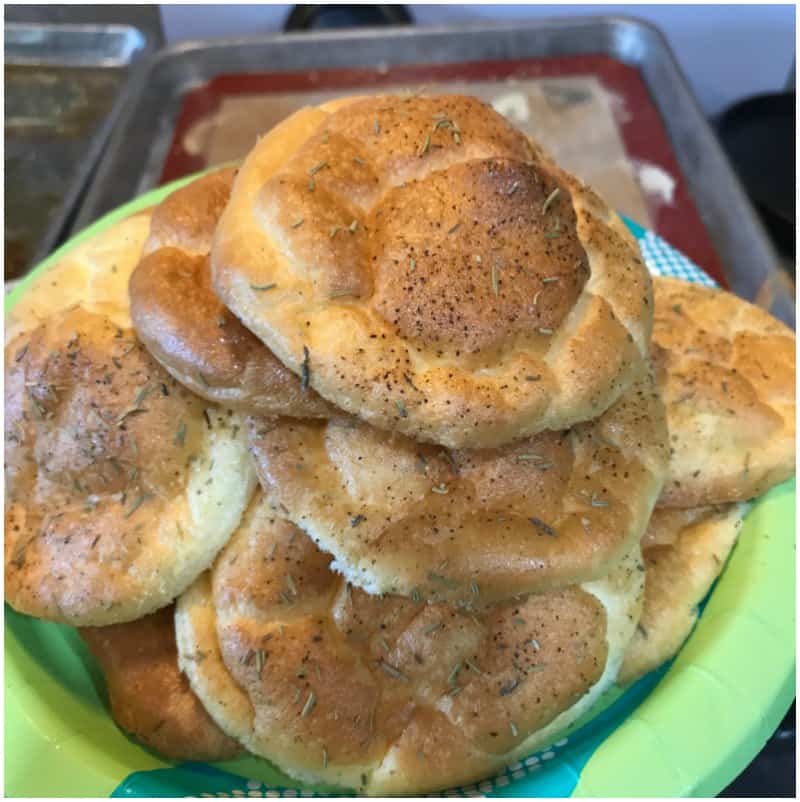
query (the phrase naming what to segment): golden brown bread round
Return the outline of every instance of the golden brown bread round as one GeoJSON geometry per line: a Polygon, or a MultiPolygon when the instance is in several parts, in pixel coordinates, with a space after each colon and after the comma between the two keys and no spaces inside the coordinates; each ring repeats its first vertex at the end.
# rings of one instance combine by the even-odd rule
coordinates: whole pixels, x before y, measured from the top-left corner
{"type": "Polygon", "coordinates": [[[302,390],[300,379],[283,365],[218,299],[211,286],[208,256],[215,228],[228,200],[236,171],[231,168],[213,172],[173,192],[153,212],[150,232],[141,261],[131,275],[129,287],[131,314],[138,336],[157,360],[179,381],[201,397],[247,412],[305,417],[324,416],[331,408],[315,392],[302,390]]]}
{"type": "Polygon", "coordinates": [[[131,325],[127,293],[128,280],[140,257],[150,226],[151,215],[149,211],[135,214],[84,240],[34,279],[5,318],[5,345],[22,332],[35,328],[49,316],[72,306],[81,305],[84,309],[106,315],[117,325],[129,329],[131,325]]]}
{"type": "Polygon", "coordinates": [[[489,107],[468,96],[402,97],[385,96],[302,109],[262,138],[244,162],[211,249],[213,283],[219,296],[277,357],[329,401],[375,426],[451,447],[493,447],[548,429],[562,429],[602,413],[643,373],[652,320],[651,282],[634,240],[617,217],[597,196],[561,169],[489,107]]]}
{"type": "Polygon", "coordinates": [[[459,608],[393,596],[368,596],[328,570],[329,559],[305,535],[287,522],[275,518],[267,503],[256,500],[209,575],[203,575],[177,603],[176,626],[180,662],[194,689],[223,730],[300,780],[330,782],[374,794],[411,794],[473,781],[553,740],[611,684],[640,611],[641,564],[634,553],[608,579],[490,606],[479,603],[459,608]]]}
{"type": "Polygon", "coordinates": [[[698,605],[703,599],[720,573],[736,541],[747,507],[744,503],[684,510],[656,509],[648,533],[642,543],[645,566],[645,599],[641,617],[635,633],[626,650],[618,681],[624,684],[632,682],[675,656],[690,633],[698,617],[698,605]]]}
{"type": "Polygon", "coordinates": [[[663,407],[650,379],[638,382],[599,419],[564,432],[546,432],[514,445],[492,450],[449,451],[383,432],[352,418],[334,418],[327,421],[249,420],[251,447],[260,481],[276,511],[301,527],[325,550],[336,556],[333,568],[370,593],[420,594],[425,599],[470,601],[478,592],[486,601],[561,587],[602,576],[641,538],[661,488],[667,464],[667,436],[663,407]]]}
{"type": "Polygon", "coordinates": [[[5,599],[18,611],[50,620],[77,625],[103,625],[134,620],[169,603],[206,569],[236,526],[254,488],[255,477],[239,421],[231,412],[217,411],[188,392],[159,367],[129,329],[121,329],[104,316],[76,308],[53,315],[31,332],[23,333],[8,345],[5,354],[5,599]]]}
{"type": "Polygon", "coordinates": [[[174,760],[213,761],[231,759],[242,751],[238,743],[224,734],[209,716],[179,669],[174,624],[174,609],[172,605],[134,622],[103,627],[81,628],[79,633],[99,663],[105,676],[112,716],[121,728],[164,756],[174,760]]]}
{"type": "Polygon", "coordinates": [[[654,356],[659,386],[666,406],[671,450],[669,473],[658,505],[672,507],[690,507],[747,500],[765,493],[769,488],[793,476],[795,467],[795,333],[764,311],[727,292],[671,278],[655,277],[655,293],[654,356]]]}

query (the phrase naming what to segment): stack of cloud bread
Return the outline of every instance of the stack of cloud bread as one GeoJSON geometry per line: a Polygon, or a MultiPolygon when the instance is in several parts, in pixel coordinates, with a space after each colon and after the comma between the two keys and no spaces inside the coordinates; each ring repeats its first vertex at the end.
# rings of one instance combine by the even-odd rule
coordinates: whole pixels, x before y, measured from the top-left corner
{"type": "Polygon", "coordinates": [[[77,626],[106,672],[112,713],[123,728],[169,758],[221,760],[247,750],[305,782],[326,782],[370,794],[412,794],[472,782],[553,741],[623,674],[628,680],[673,655],[692,625],[692,610],[719,571],[743,513],[739,503],[791,475],[794,451],[793,334],[763,313],[725,294],[657,279],[655,291],[635,243],[615,213],[492,110],[467,96],[350,98],[298,112],[260,139],[239,170],[219,170],[176,191],[150,214],[134,217],[80,248],[44,277],[15,311],[6,348],[6,596],[18,611],[77,626]]]}

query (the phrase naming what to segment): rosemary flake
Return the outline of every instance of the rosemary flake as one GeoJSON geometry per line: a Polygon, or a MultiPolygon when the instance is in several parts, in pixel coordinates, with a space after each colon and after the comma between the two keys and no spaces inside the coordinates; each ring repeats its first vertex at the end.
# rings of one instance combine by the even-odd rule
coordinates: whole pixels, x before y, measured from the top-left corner
{"type": "Polygon", "coordinates": [[[384,671],[386,673],[393,678],[404,681],[408,681],[408,677],[404,673],[394,666],[382,659],[379,664],[384,671]]]}
{"type": "Polygon", "coordinates": [[[131,517],[139,508],[144,502],[150,498],[149,494],[141,491],[139,495],[127,510],[123,514],[123,518],[127,519],[131,517]]]}
{"type": "MultiPolygon", "coordinates": [[[[358,514],[350,517],[350,524],[351,528],[355,528],[359,526],[362,522],[366,520],[366,516],[362,514],[358,514]]],[[[349,582],[348,587],[349,589],[349,582]]]]}
{"type": "Polygon", "coordinates": [[[314,708],[316,704],[316,697],[314,692],[310,691],[306,701],[300,715],[301,718],[305,718],[311,713],[314,708]]]}
{"type": "Polygon", "coordinates": [[[408,416],[408,411],[403,401],[399,399],[395,401],[395,404],[401,417],[406,419],[408,416]]]}
{"type": "Polygon", "coordinates": [[[291,594],[296,597],[299,595],[297,587],[294,579],[291,574],[287,574],[286,581],[287,579],[287,585],[291,594]]]}
{"type": "Polygon", "coordinates": [[[255,660],[255,664],[257,673],[260,677],[263,669],[265,658],[265,654],[263,650],[260,649],[256,651],[255,660]]]}
{"type": "Polygon", "coordinates": [[[425,139],[423,143],[418,150],[417,155],[420,159],[428,152],[430,148],[431,140],[430,134],[427,134],[425,139]]]}
{"type": "Polygon", "coordinates": [[[499,295],[499,272],[498,268],[496,264],[493,264],[491,272],[491,278],[492,288],[493,292],[496,297],[499,295]]]}
{"type": "Polygon", "coordinates": [[[537,517],[529,518],[530,523],[545,535],[553,537],[558,537],[558,532],[549,525],[537,517]]]}
{"type": "Polygon", "coordinates": [[[551,336],[553,333],[553,329],[544,327],[540,327],[537,329],[540,334],[544,336],[551,336]]]}
{"type": "Polygon", "coordinates": [[[173,441],[173,445],[182,446],[184,445],[187,431],[187,426],[185,422],[181,422],[176,433],[175,437],[173,441]]]}
{"type": "Polygon", "coordinates": [[[450,234],[455,233],[461,225],[461,221],[457,222],[449,229],[447,233],[450,234]]]}
{"type": "Polygon", "coordinates": [[[390,652],[390,647],[388,643],[382,635],[379,639],[379,643],[382,649],[386,652],[390,652]]]}
{"type": "Polygon", "coordinates": [[[411,592],[410,597],[413,602],[418,603],[421,601],[420,594],[418,588],[414,587],[411,592]]]}
{"type": "Polygon", "coordinates": [[[539,641],[536,639],[531,639],[529,642],[531,646],[535,651],[539,651],[541,647],[539,641]]]}
{"type": "Polygon", "coordinates": [[[318,163],[309,169],[308,174],[311,176],[313,176],[320,171],[330,166],[327,161],[323,161],[318,163]]]}
{"type": "Polygon", "coordinates": [[[308,348],[304,344],[303,348],[304,358],[301,367],[301,388],[303,391],[307,391],[310,383],[310,367],[309,363],[310,359],[310,353],[308,348]]]}
{"type": "Polygon", "coordinates": [[[480,591],[478,583],[474,581],[473,580],[470,584],[470,590],[473,596],[479,597],[480,591]]]}
{"type": "Polygon", "coordinates": [[[29,344],[28,342],[20,348],[15,356],[15,362],[20,362],[24,357],[28,350],[29,344]]]}
{"type": "Polygon", "coordinates": [[[292,222],[291,228],[295,229],[300,227],[304,222],[304,217],[303,219],[302,217],[297,219],[293,224],[292,222]]]}
{"type": "Polygon", "coordinates": [[[263,285],[255,285],[251,284],[250,287],[253,291],[260,292],[268,291],[276,288],[278,284],[274,283],[263,285]]]}
{"type": "Polygon", "coordinates": [[[518,730],[513,720],[509,722],[512,737],[517,737],[518,733],[518,730]]]}
{"type": "Polygon", "coordinates": [[[542,208],[542,214],[546,214],[549,208],[559,195],[560,193],[560,188],[557,187],[550,193],[544,202],[542,208]]]}
{"type": "Polygon", "coordinates": [[[432,487],[431,490],[433,492],[442,495],[448,494],[449,491],[446,485],[442,484],[432,487]]]}
{"type": "Polygon", "coordinates": [[[558,277],[553,276],[549,276],[547,277],[543,277],[542,279],[542,283],[546,285],[559,282],[560,278],[558,277]]]}
{"type": "Polygon", "coordinates": [[[355,233],[358,227],[359,223],[357,219],[353,219],[349,225],[347,229],[351,234],[355,233]]]}
{"type": "Polygon", "coordinates": [[[441,621],[427,626],[424,628],[423,633],[424,635],[429,636],[442,627],[441,621]]]}
{"type": "Polygon", "coordinates": [[[506,196],[511,196],[516,192],[519,187],[520,183],[517,179],[506,192],[506,196]]]}
{"type": "Polygon", "coordinates": [[[416,270],[416,261],[413,257],[409,259],[409,271],[412,272],[416,270]]]}
{"type": "Polygon", "coordinates": [[[457,679],[462,667],[462,662],[460,661],[454,665],[449,674],[447,679],[448,685],[453,686],[457,685],[457,679]]]}

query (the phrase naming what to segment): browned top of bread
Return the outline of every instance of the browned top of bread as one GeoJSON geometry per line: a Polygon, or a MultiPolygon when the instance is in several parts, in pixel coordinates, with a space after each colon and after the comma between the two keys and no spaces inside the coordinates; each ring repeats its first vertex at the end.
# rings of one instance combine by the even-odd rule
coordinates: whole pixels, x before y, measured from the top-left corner
{"type": "Polygon", "coordinates": [[[76,308],[53,316],[9,344],[5,356],[5,438],[6,498],[5,581],[6,599],[18,610],[43,618],[79,625],[101,625],[131,620],[169,603],[209,564],[238,521],[253,485],[252,471],[242,437],[231,429],[236,420],[226,415],[212,428],[218,415],[164,372],[130,331],[116,327],[108,318],[76,308]],[[231,482],[237,489],[229,492],[224,483],[231,482]]]}
{"type": "Polygon", "coordinates": [[[641,372],[652,318],[650,281],[633,239],[600,199],[559,168],[491,108],[470,97],[398,97],[367,98],[298,112],[261,140],[244,163],[212,250],[214,284],[221,297],[287,366],[308,376],[310,385],[339,406],[381,428],[454,447],[492,446],[596,416],[611,404],[641,372]],[[269,293],[254,291],[253,286],[276,285],[269,293]]]}
{"type": "Polygon", "coordinates": [[[182,662],[202,696],[213,686],[218,700],[232,700],[232,705],[215,708],[225,726],[237,731],[246,748],[271,760],[294,776],[356,786],[371,793],[407,793],[475,780],[544,738],[556,736],[552,725],[566,712],[571,721],[589,693],[589,701],[613,679],[618,659],[618,630],[632,631],[641,579],[634,562],[601,589],[573,587],[546,595],[526,597],[498,605],[459,608],[398,597],[373,597],[347,585],[328,568],[329,558],[294,526],[275,518],[266,503],[256,503],[213,569],[211,583],[194,587],[180,603],[177,619],[181,654],[201,647],[204,660],[182,662]],[[202,607],[202,597],[213,602],[215,622],[193,617],[202,607]],[[420,756],[420,751],[436,736],[443,738],[434,754],[420,756]],[[243,691],[250,713],[242,715],[238,697],[243,691]]]}
{"type": "Polygon", "coordinates": [[[154,211],[143,257],[131,276],[129,285],[131,314],[138,335],[151,352],[172,375],[200,396],[248,412],[316,417],[327,412],[329,407],[315,392],[302,390],[300,379],[277,360],[274,356],[219,300],[211,286],[208,256],[216,226],[228,200],[235,173],[235,169],[223,169],[199,178],[168,196],[154,211]]]}
{"type": "Polygon", "coordinates": [[[112,715],[122,729],[132,734],[143,743],[166,757],[177,760],[210,761],[230,759],[242,751],[238,743],[224,734],[208,715],[179,668],[174,626],[174,606],[169,606],[156,613],[130,623],[81,629],[80,634],[99,663],[105,676],[112,715]]]}
{"type": "Polygon", "coordinates": [[[424,598],[470,601],[477,595],[492,600],[564,586],[602,576],[642,535],[662,485],[667,462],[667,437],[663,408],[651,381],[638,383],[599,419],[563,432],[545,432],[517,444],[496,449],[450,451],[386,433],[351,418],[333,418],[326,421],[251,421],[251,448],[261,482],[275,510],[301,527],[323,548],[336,556],[334,567],[355,584],[373,593],[419,593],[424,598]]]}
{"type": "Polygon", "coordinates": [[[653,338],[657,377],[667,410],[671,455],[668,476],[659,504],[665,506],[686,507],[746,500],[758,496],[795,473],[795,333],[767,313],[729,293],[675,279],[658,277],[654,281],[656,302],[653,338]]]}

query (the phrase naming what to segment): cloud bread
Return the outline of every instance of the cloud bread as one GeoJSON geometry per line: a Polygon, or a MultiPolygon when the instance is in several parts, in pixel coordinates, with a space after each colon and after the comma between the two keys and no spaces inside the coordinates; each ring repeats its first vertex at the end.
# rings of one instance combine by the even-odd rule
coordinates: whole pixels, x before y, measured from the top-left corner
{"type": "Polygon", "coordinates": [[[172,602],[211,562],[238,523],[253,490],[255,478],[242,427],[231,411],[215,410],[183,388],[154,361],[130,329],[121,329],[105,316],[74,308],[52,315],[31,332],[21,334],[7,346],[5,356],[5,450],[6,466],[5,540],[5,597],[16,610],[45,619],[80,626],[96,626],[131,621],[172,602]]]}
{"type": "Polygon", "coordinates": [[[105,627],[81,628],[79,633],[99,663],[105,676],[112,716],[120,727],[163,756],[176,760],[211,761],[230,759],[242,751],[240,745],[222,732],[209,716],[179,669],[174,624],[174,607],[170,606],[137,621],[105,627]]]}
{"type": "Polygon", "coordinates": [[[642,536],[661,488],[667,461],[667,438],[663,408],[650,380],[642,380],[596,421],[562,432],[546,432],[514,445],[492,450],[450,451],[385,433],[348,416],[323,422],[250,419],[251,449],[262,486],[277,511],[305,530],[322,548],[336,556],[333,568],[370,593],[421,594],[424,599],[470,600],[477,593],[490,600],[555,588],[602,576],[642,536]]]}
{"type": "Polygon", "coordinates": [[[89,238],[73,248],[43,273],[36,277],[5,319],[5,345],[23,331],[34,329],[51,314],[80,303],[85,309],[105,315],[117,325],[129,329],[131,325],[127,295],[128,280],[139,259],[149,231],[151,215],[149,211],[136,214],[124,219],[100,233],[89,238]]]}
{"type": "Polygon", "coordinates": [[[690,633],[698,617],[697,606],[705,596],[720,573],[736,541],[747,507],[744,503],[683,510],[659,509],[655,511],[647,534],[642,543],[646,571],[644,608],[637,630],[626,651],[619,678],[621,683],[632,682],[674,656],[690,633]]]}
{"type": "Polygon", "coordinates": [[[215,228],[229,197],[236,170],[230,168],[213,172],[174,192],[155,209],[143,256],[129,280],[131,316],[138,335],[151,353],[176,379],[203,398],[248,412],[306,417],[324,416],[331,408],[314,391],[301,389],[301,380],[281,363],[219,300],[211,287],[208,257],[215,228]]]}
{"type": "Polygon", "coordinates": [[[328,782],[376,795],[417,793],[475,780],[553,740],[612,683],[641,609],[642,566],[635,553],[624,560],[611,576],[592,584],[496,604],[460,608],[397,597],[368,596],[329,570],[329,559],[299,529],[276,517],[264,501],[255,500],[241,526],[215,564],[177,603],[176,628],[181,667],[219,725],[253,751],[304,782],[328,782]]]}
{"type": "Polygon", "coordinates": [[[325,398],[375,426],[450,447],[494,447],[549,429],[562,429],[602,413],[643,373],[652,320],[651,281],[634,241],[615,214],[596,195],[558,167],[490,107],[466,96],[385,96],[300,110],[263,137],[245,160],[216,233],[212,254],[213,282],[219,296],[278,358],[325,398]]]}
{"type": "Polygon", "coordinates": [[[761,495],[773,486],[793,476],[795,468],[795,333],[764,311],[731,294],[676,279],[657,277],[655,283],[654,359],[657,369],[657,378],[667,411],[671,451],[669,473],[658,505],[673,507],[690,507],[746,500],[761,495]]]}

